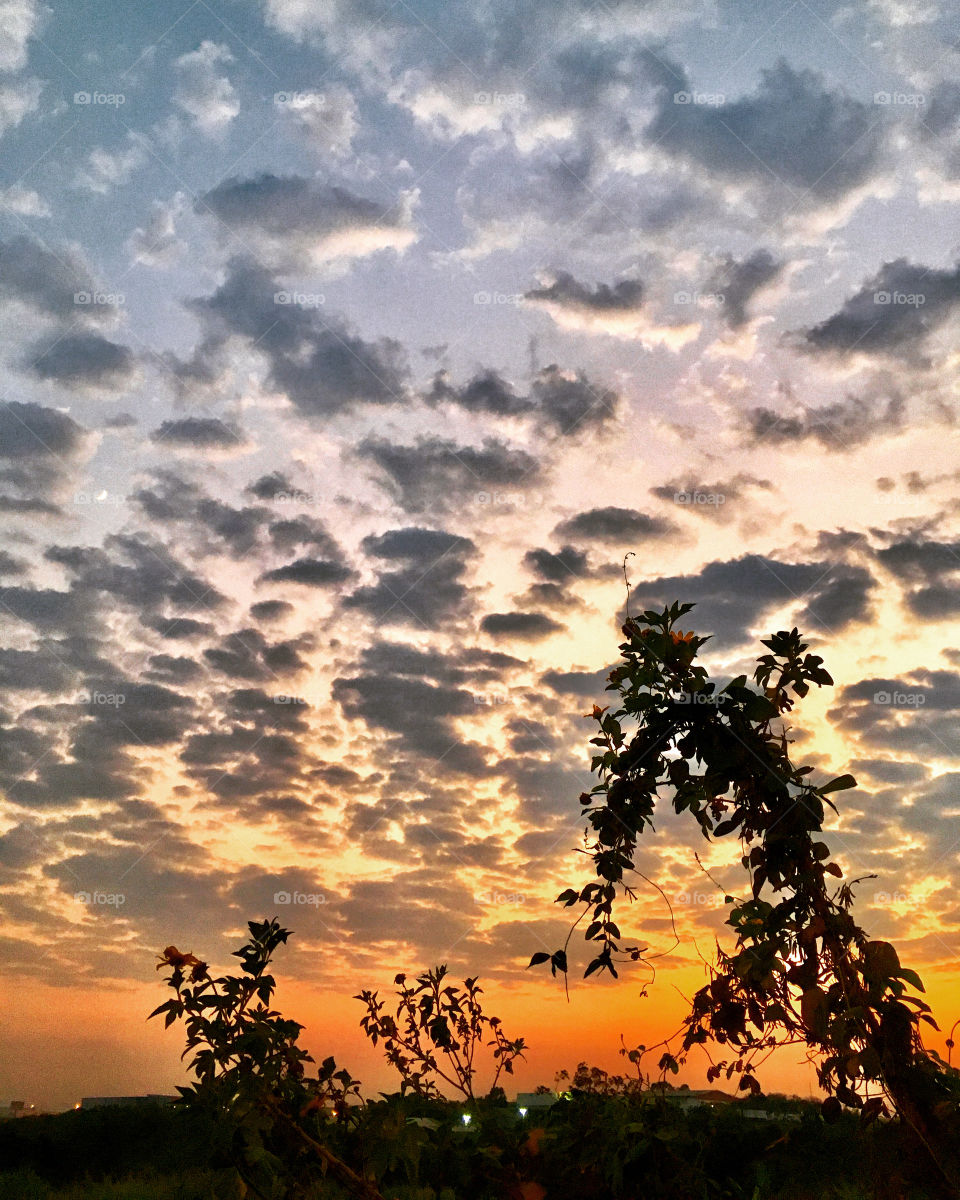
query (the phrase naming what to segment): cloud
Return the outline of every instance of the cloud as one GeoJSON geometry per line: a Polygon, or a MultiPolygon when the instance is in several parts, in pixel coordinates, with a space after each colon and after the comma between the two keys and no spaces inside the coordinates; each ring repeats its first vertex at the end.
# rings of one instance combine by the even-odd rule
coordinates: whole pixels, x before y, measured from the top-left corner
{"type": "Polygon", "coordinates": [[[0,244],[0,293],[29,306],[42,315],[65,320],[81,320],[86,323],[113,322],[118,311],[116,296],[101,294],[83,258],[72,248],[59,248],[55,251],[32,237],[18,236],[0,244]]]}
{"type": "Polygon", "coordinates": [[[18,215],[37,218],[45,218],[50,216],[52,211],[48,202],[34,190],[27,188],[20,184],[15,184],[7,188],[0,190],[0,204],[18,215]]]}
{"type": "Polygon", "coordinates": [[[261,582],[290,582],[315,587],[323,587],[344,582],[355,573],[342,563],[324,559],[309,558],[305,557],[279,568],[269,571],[260,577],[261,582]]]}
{"type": "Polygon", "coordinates": [[[823,629],[827,635],[869,616],[868,596],[874,581],[865,569],[820,561],[791,563],[757,554],[747,554],[737,559],[708,562],[697,574],[653,579],[637,585],[631,594],[631,608],[658,609],[675,601],[694,601],[697,606],[687,622],[699,632],[715,634],[718,647],[743,644],[768,615],[785,608],[795,613],[802,604],[804,625],[823,629]]]}
{"type": "Polygon", "coordinates": [[[241,110],[235,91],[228,78],[217,74],[217,66],[233,63],[233,56],[225,45],[203,40],[197,50],[183,54],[172,63],[178,80],[173,96],[174,103],[192,119],[197,129],[206,136],[220,136],[241,110]]]}
{"type": "Polygon", "coordinates": [[[319,92],[299,92],[281,95],[282,99],[277,102],[289,125],[313,148],[328,151],[340,157],[349,153],[358,128],[357,105],[352,93],[344,85],[334,84],[319,92]]]}
{"type": "Polygon", "coordinates": [[[883,264],[880,270],[846,301],[838,312],[805,333],[805,346],[812,351],[844,357],[854,354],[886,356],[892,358],[915,359],[924,340],[950,318],[960,306],[960,265],[950,271],[924,267],[902,258],[883,264]]]}
{"type": "Polygon", "coordinates": [[[73,186],[102,195],[107,195],[115,189],[129,183],[135,172],[145,165],[149,157],[149,141],[143,134],[128,130],[123,147],[112,152],[100,147],[91,151],[86,160],[86,165],[75,174],[73,186]]]}
{"type": "Polygon", "coordinates": [[[581,435],[592,427],[598,427],[615,418],[619,404],[619,394],[592,382],[584,371],[574,372],[550,365],[539,372],[532,385],[531,394],[538,407],[538,414],[543,424],[564,436],[581,435]]]}
{"type": "Polygon", "coordinates": [[[135,262],[154,268],[168,267],[178,260],[186,249],[186,244],[176,236],[176,221],[184,210],[186,198],[185,193],[177,192],[168,203],[157,200],[151,203],[149,219],[145,227],[137,227],[127,240],[124,246],[135,262]]]}
{"type": "Polygon", "coordinates": [[[13,72],[21,70],[26,66],[28,55],[28,44],[31,37],[38,31],[43,11],[35,0],[1,0],[0,5],[0,71],[13,72]]]}
{"type": "Polygon", "coordinates": [[[475,555],[476,547],[470,539],[443,531],[416,527],[406,527],[363,538],[362,547],[367,555],[389,561],[399,561],[402,565],[394,570],[383,570],[374,584],[361,587],[344,600],[345,607],[365,610],[380,623],[417,625],[430,629],[439,628],[448,621],[465,613],[471,597],[470,589],[462,581],[467,569],[467,561],[475,555]]]}
{"type": "Polygon", "coordinates": [[[680,510],[720,524],[729,523],[742,512],[742,506],[735,503],[754,491],[771,492],[775,488],[770,480],[761,479],[745,473],[738,473],[728,480],[719,480],[713,483],[702,482],[690,476],[679,476],[664,484],[649,489],[651,494],[661,499],[678,505],[680,510]]]}
{"type": "Polygon", "coordinates": [[[26,116],[38,109],[43,86],[39,79],[26,79],[13,84],[0,85],[0,138],[10,129],[18,127],[26,116]]]}
{"type": "Polygon", "coordinates": [[[903,588],[903,600],[909,610],[917,617],[927,620],[948,620],[960,614],[960,542],[942,541],[919,535],[896,539],[887,546],[876,551],[876,560],[894,575],[903,588]]]}
{"type": "Polygon", "coordinates": [[[480,627],[483,632],[498,638],[511,638],[524,641],[539,640],[564,630],[565,626],[545,614],[532,612],[489,613],[481,620],[480,627]]]}
{"type": "Polygon", "coordinates": [[[305,267],[320,267],[333,261],[363,257],[384,249],[403,251],[418,238],[411,219],[417,198],[416,192],[402,193],[393,205],[386,207],[339,186],[322,184],[301,176],[277,176],[266,172],[248,179],[230,178],[202,196],[195,205],[198,214],[211,213],[229,230],[278,271],[302,273],[305,267]]]}
{"type": "Polygon", "coordinates": [[[747,306],[753,297],[776,282],[782,277],[786,263],[777,260],[768,250],[760,249],[745,258],[739,260],[729,257],[715,269],[705,287],[706,294],[723,296],[721,312],[723,317],[732,328],[740,328],[748,321],[747,306]]]}
{"type": "Polygon", "coordinates": [[[536,481],[539,465],[537,460],[525,451],[508,447],[497,439],[486,438],[480,448],[460,445],[441,438],[420,438],[411,446],[397,445],[381,438],[366,438],[357,448],[358,455],[375,463],[387,478],[388,486],[406,512],[443,511],[463,503],[472,494],[475,504],[483,503],[487,488],[516,487],[536,481]]]}
{"type": "Polygon", "coordinates": [[[227,423],[218,418],[187,417],[180,419],[163,421],[158,428],[151,433],[151,440],[157,443],[201,450],[220,448],[234,449],[246,445],[246,438],[236,426],[227,423]]]}
{"type": "Polygon", "coordinates": [[[31,402],[0,402],[0,457],[16,461],[22,458],[49,457],[69,457],[79,452],[85,441],[85,431],[66,413],[31,402]]]}
{"type": "Polygon", "coordinates": [[[524,299],[533,306],[543,309],[563,328],[636,340],[647,346],[663,345],[675,351],[697,338],[701,327],[699,323],[687,322],[676,324],[658,323],[648,312],[644,304],[645,287],[638,279],[624,279],[613,285],[601,283],[592,288],[565,272],[555,272],[544,285],[526,293],[524,299]]]}
{"type": "Polygon", "coordinates": [[[842,453],[853,449],[875,438],[896,433],[906,428],[906,404],[899,391],[894,391],[885,398],[873,397],[847,396],[844,400],[817,407],[802,406],[791,415],[782,414],[764,406],[753,407],[743,414],[742,421],[749,442],[753,444],[784,445],[815,439],[824,449],[842,453]]]}
{"type": "Polygon", "coordinates": [[[641,541],[657,540],[679,533],[679,527],[668,519],[643,513],[636,510],[612,506],[584,510],[557,525],[553,532],[557,536],[582,541],[596,541],[608,544],[635,544],[641,541]]]}
{"type": "Polygon", "coordinates": [[[187,364],[171,359],[174,372],[210,379],[217,376],[209,361],[222,353],[227,339],[232,336],[244,337],[268,361],[267,386],[285,394],[294,408],[307,417],[321,419],[363,403],[388,404],[403,399],[407,370],[404,352],[397,342],[384,338],[369,343],[332,316],[321,316],[317,309],[287,302],[291,294],[280,288],[273,274],[244,259],[230,260],[225,280],[211,296],[189,302],[188,307],[202,318],[210,334],[201,345],[204,355],[187,364]]]}
{"type": "Polygon", "coordinates": [[[447,372],[439,372],[434,378],[431,390],[426,396],[427,402],[433,405],[445,402],[453,403],[468,412],[483,413],[500,416],[517,416],[531,411],[535,407],[534,400],[517,395],[511,386],[496,371],[488,370],[476,375],[464,385],[457,387],[451,384],[447,372]]]}
{"type": "Polygon", "coordinates": [[[55,382],[70,388],[93,387],[118,391],[131,381],[136,373],[136,359],[129,347],[108,340],[94,332],[59,335],[51,345],[46,342],[34,344],[26,368],[39,378],[55,382]]]}
{"type": "Polygon", "coordinates": [[[760,84],[754,94],[731,102],[717,95],[702,103],[680,67],[680,79],[660,82],[657,111],[645,132],[647,140],[671,154],[682,157],[734,180],[752,179],[766,185],[775,181],[787,186],[797,202],[833,201],[866,181],[879,164],[883,136],[878,115],[858,100],[825,87],[822,76],[810,69],[795,70],[782,59],[773,67],[762,70],[760,84]]]}

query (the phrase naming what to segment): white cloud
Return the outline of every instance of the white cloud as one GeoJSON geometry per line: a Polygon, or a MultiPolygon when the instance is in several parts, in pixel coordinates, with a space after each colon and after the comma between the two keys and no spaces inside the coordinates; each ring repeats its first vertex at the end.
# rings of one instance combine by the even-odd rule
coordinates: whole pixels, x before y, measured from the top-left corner
{"type": "Polygon", "coordinates": [[[173,63],[180,81],[173,97],[175,104],[192,118],[197,128],[207,136],[218,136],[239,113],[239,105],[234,88],[227,77],[217,75],[216,64],[233,62],[233,57],[227,47],[205,39],[197,50],[183,55],[173,63]]]}
{"type": "Polygon", "coordinates": [[[113,188],[127,184],[134,172],[148,160],[148,140],[141,134],[129,132],[127,136],[127,147],[112,153],[98,146],[88,156],[86,168],[77,172],[73,186],[102,194],[108,194],[113,188]]]}
{"type": "Polygon", "coordinates": [[[0,0],[0,71],[11,72],[21,70],[26,65],[28,54],[27,42],[36,30],[39,23],[39,9],[33,0],[0,0]]]}
{"type": "Polygon", "coordinates": [[[0,136],[8,130],[20,124],[24,117],[37,109],[43,85],[39,79],[31,78],[15,83],[0,87],[0,136]]]}
{"type": "Polygon", "coordinates": [[[34,217],[48,217],[52,214],[48,202],[36,192],[19,184],[16,184],[0,192],[0,204],[18,215],[34,217]]]}
{"type": "Polygon", "coordinates": [[[137,227],[126,241],[125,248],[135,261],[150,267],[166,267],[178,259],[185,248],[185,243],[176,236],[176,221],[185,209],[185,193],[177,192],[168,203],[154,201],[151,206],[150,217],[145,227],[137,227]]]}
{"type": "Polygon", "coordinates": [[[357,130],[357,105],[351,92],[341,85],[335,84],[321,92],[278,93],[277,105],[296,129],[313,146],[341,155],[348,153],[357,130]]]}

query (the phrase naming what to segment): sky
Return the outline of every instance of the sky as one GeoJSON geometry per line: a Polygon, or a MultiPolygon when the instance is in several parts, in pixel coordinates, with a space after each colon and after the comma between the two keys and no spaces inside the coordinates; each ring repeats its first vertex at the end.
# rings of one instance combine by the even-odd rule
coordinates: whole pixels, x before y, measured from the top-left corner
{"type": "MultiPolygon", "coordinates": [[[[921,974],[947,1028],[960,975],[960,648],[960,473],[956,425],[960,307],[960,43],[945,0],[689,3],[684,0],[181,0],[148,5],[0,0],[0,906],[0,1097],[65,1108],[83,1095],[169,1091],[182,1080],[179,1033],[143,1019],[165,996],[155,957],[170,943],[226,968],[250,921],[276,915],[295,934],[278,959],[279,1008],[307,1025],[306,1045],[345,1064],[372,1093],[397,1084],[362,1034],[356,993],[439,963],[482,980],[491,1009],[531,1047],[515,1081],[530,1088],[585,1059],[614,1070],[620,1042],[650,1044],[678,1027],[723,927],[722,889],[739,886],[738,846],[711,845],[665,807],[636,862],[672,902],[680,945],[661,894],[647,886],[620,924],[659,957],[655,985],[639,963],[616,982],[580,979],[589,954],[573,942],[571,992],[527,961],[562,944],[570,912],[552,903],[562,888],[588,881],[578,795],[590,785],[589,709],[603,698],[625,611],[687,600],[718,675],[749,671],[765,635],[799,625],[837,682],[808,700],[793,721],[798,759],[857,777],[826,837],[848,880],[859,877],[857,917],[921,974]]],[[[764,1069],[767,1088],[808,1093],[812,1071],[794,1051],[764,1069]]],[[[705,1059],[680,1077],[702,1087],[705,1059]]]]}

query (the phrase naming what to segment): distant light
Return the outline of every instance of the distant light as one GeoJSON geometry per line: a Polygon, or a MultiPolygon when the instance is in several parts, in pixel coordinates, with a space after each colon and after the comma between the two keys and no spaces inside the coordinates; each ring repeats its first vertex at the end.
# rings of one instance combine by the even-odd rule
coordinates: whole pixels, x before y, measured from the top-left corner
{"type": "Polygon", "coordinates": [[[81,1103],[79,1102],[74,1105],[74,1110],[79,1110],[81,1107],[81,1103]]]}
{"type": "Polygon", "coordinates": [[[465,1126],[469,1125],[472,1119],[471,1114],[465,1112],[462,1116],[462,1121],[465,1126]]]}
{"type": "Polygon", "coordinates": [[[527,1113],[527,1110],[524,1106],[518,1109],[520,1117],[525,1117],[527,1113]]]}

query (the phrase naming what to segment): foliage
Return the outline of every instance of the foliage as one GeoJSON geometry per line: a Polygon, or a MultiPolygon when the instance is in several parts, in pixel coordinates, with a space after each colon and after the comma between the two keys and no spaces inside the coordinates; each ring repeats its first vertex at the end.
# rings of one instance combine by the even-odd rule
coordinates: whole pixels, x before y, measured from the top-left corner
{"type": "MultiPolygon", "coordinates": [[[[612,913],[619,889],[632,901],[637,893],[623,878],[633,868],[638,839],[652,824],[657,801],[667,797],[676,813],[689,813],[706,839],[737,837],[751,888],[746,899],[726,895],[727,923],[737,935],[732,954],[719,947],[709,983],[697,992],[684,1025],[681,1054],[664,1053],[660,1068],[674,1070],[690,1049],[711,1040],[732,1050],[733,1060],[711,1065],[709,1079],[738,1076],[738,1088],[758,1093],[757,1056],[787,1042],[805,1043],[816,1059],[820,1083],[829,1094],[824,1115],[837,1116],[844,1107],[858,1108],[867,1122],[886,1113],[885,1096],[912,1127],[956,1188],[960,1188],[960,1161],[952,1147],[956,1137],[960,1074],[922,1043],[922,1023],[935,1027],[918,974],[902,965],[892,944],[869,939],[851,915],[855,881],[847,882],[820,834],[831,795],[856,785],[850,774],[814,783],[813,768],[792,763],[784,717],[811,688],[833,684],[819,656],[810,653],[797,629],[775,633],[763,642],[770,652],[759,657],[751,686],[743,675],[719,688],[696,658],[707,638],[676,628],[693,604],[678,604],[625,622],[620,664],[610,673],[608,689],[619,692],[619,708],[594,706],[597,784],[579,800],[595,837],[590,848],[598,880],[557,897],[566,907],[582,903],[592,918],[583,936],[600,947],[585,973],[616,971],[615,961],[643,960],[641,948],[620,946],[621,934],[612,913]]],[[[567,972],[566,950],[532,957],[531,965],[549,961],[553,972],[567,972]]]]}
{"type": "Polygon", "coordinates": [[[166,1026],[183,1019],[188,1037],[183,1057],[193,1052],[189,1067],[197,1079],[190,1088],[179,1088],[183,1101],[200,1110],[228,1116],[234,1132],[234,1160],[245,1183],[261,1200],[285,1200],[303,1196],[317,1178],[328,1173],[352,1194],[370,1200],[383,1200],[376,1188],[328,1147],[328,1126],[349,1124],[354,1118],[349,1101],[359,1099],[359,1084],[344,1070],[337,1070],[334,1058],[326,1058],[314,1078],[307,1078],[306,1065],[314,1059],[296,1043],[303,1027],[269,1007],[276,981],[267,971],[275,949],[290,935],[274,921],[249,922],[250,940],[233,954],[241,960],[242,974],[212,979],[205,962],[170,945],[162,953],[157,969],[171,968],[167,983],[176,995],[156,1008],[150,1017],[164,1015],[166,1026]]]}
{"type": "Polygon", "coordinates": [[[381,1040],[386,1058],[401,1074],[401,1096],[408,1090],[425,1097],[440,1097],[439,1080],[446,1083],[466,1099],[474,1100],[474,1082],[478,1068],[474,1061],[486,1033],[493,1035],[486,1045],[492,1052],[495,1068],[491,1091],[497,1088],[502,1071],[512,1075],[514,1061],[523,1055],[524,1039],[509,1040],[502,1031],[500,1018],[484,1014],[479,997],[482,992],[475,977],[465,979],[462,989],[454,985],[443,986],[447,966],[440,965],[417,976],[415,985],[407,983],[405,974],[398,974],[393,983],[399,987],[395,1017],[383,1011],[386,1004],[378,999],[378,993],[365,990],[355,997],[368,1007],[360,1025],[375,1046],[381,1040]]]}

